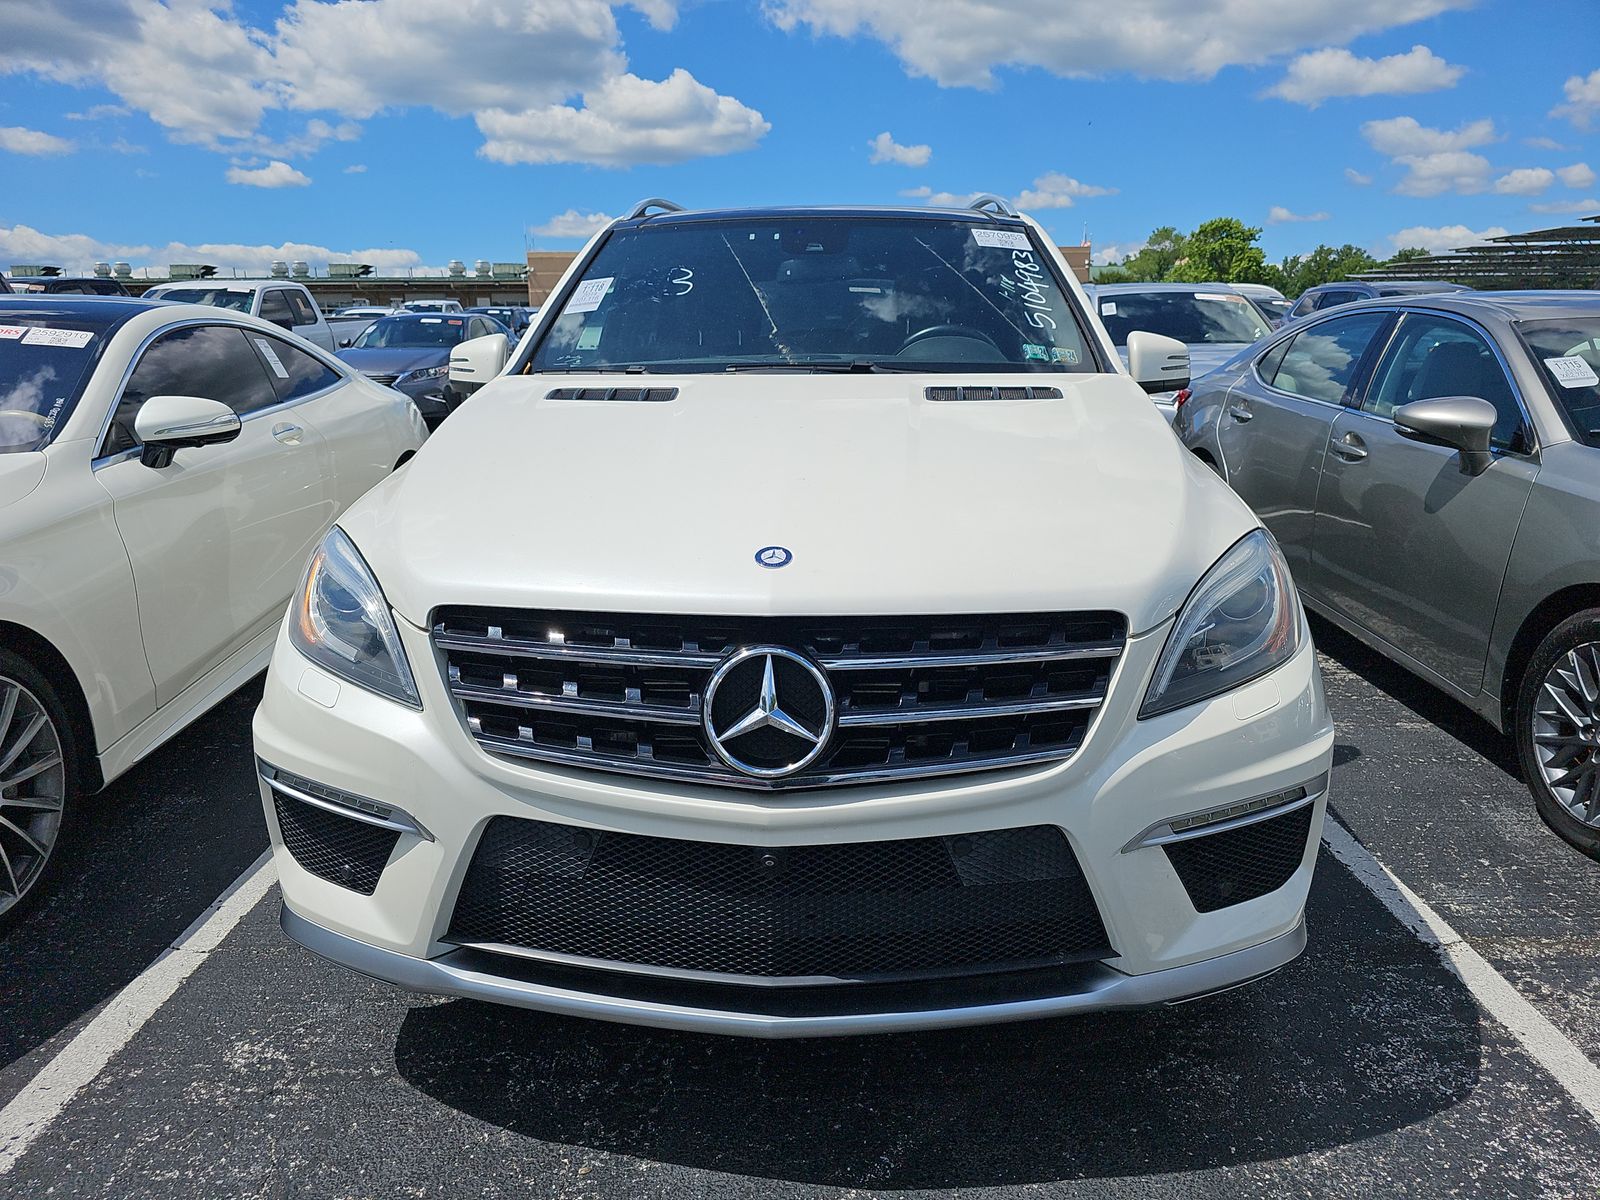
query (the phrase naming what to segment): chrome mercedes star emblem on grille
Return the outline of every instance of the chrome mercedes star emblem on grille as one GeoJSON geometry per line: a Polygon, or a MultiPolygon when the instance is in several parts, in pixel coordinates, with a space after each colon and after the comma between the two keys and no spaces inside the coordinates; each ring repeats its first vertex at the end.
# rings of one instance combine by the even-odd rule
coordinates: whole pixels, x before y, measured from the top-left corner
{"type": "Polygon", "coordinates": [[[822,753],[832,731],[835,700],[824,671],[802,655],[780,647],[757,646],[741,649],[724,661],[712,674],[703,699],[704,727],[712,748],[731,768],[758,778],[775,778],[801,771],[822,753]]]}

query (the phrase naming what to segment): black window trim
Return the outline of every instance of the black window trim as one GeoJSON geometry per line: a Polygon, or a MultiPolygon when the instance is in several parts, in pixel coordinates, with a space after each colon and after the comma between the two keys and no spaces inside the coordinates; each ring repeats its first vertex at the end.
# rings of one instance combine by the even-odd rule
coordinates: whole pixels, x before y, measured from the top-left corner
{"type": "Polygon", "coordinates": [[[1251,375],[1255,382],[1275,395],[1341,410],[1351,407],[1349,402],[1351,397],[1364,391],[1366,372],[1370,370],[1373,346],[1381,340],[1387,347],[1387,335],[1391,333],[1395,319],[1392,309],[1374,308],[1355,312],[1330,313],[1296,323],[1281,340],[1273,341],[1252,357],[1250,365],[1251,375]],[[1339,401],[1327,401],[1278,388],[1261,377],[1258,367],[1261,360],[1276,347],[1329,322],[1359,315],[1363,312],[1376,312],[1385,318],[1385,323],[1379,327],[1357,364],[1344,397],[1339,401]]]}

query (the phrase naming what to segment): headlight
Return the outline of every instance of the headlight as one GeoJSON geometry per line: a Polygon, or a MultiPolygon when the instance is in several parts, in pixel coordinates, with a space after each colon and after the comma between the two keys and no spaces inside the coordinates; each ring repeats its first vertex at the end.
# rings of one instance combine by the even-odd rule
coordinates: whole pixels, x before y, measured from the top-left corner
{"type": "Polygon", "coordinates": [[[449,369],[448,364],[434,367],[418,369],[405,373],[399,381],[412,381],[442,378],[448,375],[449,369]]]}
{"type": "Polygon", "coordinates": [[[1139,715],[1142,719],[1192,704],[1241,685],[1288,661],[1300,647],[1304,626],[1297,595],[1281,553],[1268,531],[1258,529],[1237,542],[1205,575],[1186,601],[1163,649],[1139,715]]]}
{"type": "Polygon", "coordinates": [[[291,641],[301,653],[321,667],[361,687],[420,709],[420,698],[384,595],[355,547],[339,528],[334,527],[314,553],[294,602],[290,625],[291,641]]]}

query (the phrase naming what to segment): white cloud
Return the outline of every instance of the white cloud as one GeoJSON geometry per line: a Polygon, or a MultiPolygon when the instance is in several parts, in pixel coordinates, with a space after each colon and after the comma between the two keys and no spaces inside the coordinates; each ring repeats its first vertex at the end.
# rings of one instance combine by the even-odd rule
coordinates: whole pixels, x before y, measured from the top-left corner
{"type": "Polygon", "coordinates": [[[1344,171],[1345,180],[1355,186],[1369,186],[1373,181],[1373,176],[1362,173],[1348,166],[1344,171]]]}
{"type": "Polygon", "coordinates": [[[1586,163],[1576,163],[1569,166],[1557,168],[1555,173],[1564,186],[1575,189],[1586,189],[1595,183],[1597,177],[1595,171],[1586,163]]]}
{"type": "Polygon", "coordinates": [[[1493,186],[1493,191],[1498,194],[1530,196],[1540,194],[1548,189],[1555,181],[1555,173],[1546,167],[1514,169],[1496,180],[1493,186]]]}
{"type": "Polygon", "coordinates": [[[599,212],[585,214],[570,208],[564,212],[558,214],[530,231],[536,236],[557,239],[587,239],[613,221],[615,217],[599,212]]]}
{"type": "Polygon", "coordinates": [[[874,164],[891,163],[904,166],[917,167],[925,166],[931,158],[931,146],[926,144],[904,145],[895,142],[889,131],[879,133],[867,143],[872,152],[870,162],[874,164]]]}
{"type": "Polygon", "coordinates": [[[1270,208],[1267,223],[1274,224],[1305,222],[1318,222],[1328,220],[1331,215],[1325,211],[1319,211],[1309,214],[1297,214],[1285,207],[1275,205],[1270,208]]]}
{"type": "Polygon", "coordinates": [[[1502,227],[1494,226],[1477,231],[1460,224],[1440,227],[1418,226],[1409,227],[1391,235],[1388,240],[1395,249],[1411,247],[1423,247],[1435,253],[1473,244],[1481,243],[1495,237],[1505,236],[1508,231],[1502,227]]]}
{"type": "Polygon", "coordinates": [[[1125,262],[1129,258],[1135,255],[1145,248],[1144,242],[1125,244],[1111,244],[1094,250],[1092,254],[1092,262],[1097,265],[1106,265],[1125,262]]]}
{"type": "Polygon", "coordinates": [[[967,208],[980,192],[956,193],[945,191],[935,191],[924,184],[923,186],[902,190],[899,194],[904,197],[923,200],[929,207],[950,208],[967,208]]]}
{"type": "Polygon", "coordinates": [[[1058,172],[1050,172],[1036,178],[1031,188],[1023,190],[1015,200],[1018,209],[1033,210],[1072,207],[1075,198],[1089,198],[1116,194],[1119,189],[1085,184],[1074,178],[1058,172]]]}
{"type": "Polygon", "coordinates": [[[0,151],[21,155],[40,156],[54,156],[72,153],[76,148],[75,142],[44,132],[16,126],[0,127],[0,151]]]}
{"type": "Polygon", "coordinates": [[[1361,126],[1362,135],[1379,152],[1392,157],[1429,154],[1463,150],[1493,142],[1498,136],[1493,121],[1487,118],[1468,123],[1453,131],[1446,131],[1421,125],[1414,117],[1402,116],[1390,119],[1368,121],[1361,126]]]}
{"type": "Polygon", "coordinates": [[[359,174],[366,173],[368,169],[366,165],[358,163],[347,166],[343,169],[343,174],[359,174]]]}
{"type": "Polygon", "coordinates": [[[1571,214],[1600,215],[1600,199],[1592,197],[1584,199],[1556,201],[1529,205],[1531,211],[1543,214],[1571,214]]]}
{"type": "Polygon", "coordinates": [[[1340,45],[1362,34],[1392,28],[1467,5],[1470,0],[1341,0],[1337,3],[1265,3],[1255,0],[1121,0],[1114,5],[1098,0],[983,0],[766,0],[765,11],[780,28],[791,31],[803,26],[820,35],[871,37],[889,46],[912,75],[930,77],[943,86],[993,86],[996,67],[1037,67],[1065,77],[1101,76],[1120,71],[1161,79],[1208,79],[1228,65],[1253,64],[1313,46],[1340,45]]]}
{"type": "Polygon", "coordinates": [[[1409,52],[1376,59],[1359,57],[1342,48],[1327,48],[1301,55],[1290,63],[1285,77],[1265,94],[1316,108],[1327,99],[1338,97],[1415,94],[1452,88],[1466,70],[1437,56],[1427,46],[1415,45],[1409,52]]]}
{"type": "Polygon", "coordinates": [[[1600,112],[1600,67],[1585,76],[1572,76],[1565,81],[1563,90],[1567,102],[1551,110],[1550,116],[1567,118],[1577,128],[1588,129],[1596,114],[1600,112]]]}
{"type": "Polygon", "coordinates": [[[1551,138],[1544,136],[1537,136],[1523,139],[1525,145],[1534,148],[1552,151],[1566,151],[1569,147],[1551,138]]]}
{"type": "Polygon", "coordinates": [[[486,140],[478,153],[501,163],[578,162],[609,166],[626,166],[641,163],[665,164],[749,150],[771,129],[760,113],[699,83],[681,67],[665,80],[657,83],[627,73],[607,81],[597,90],[584,93],[582,108],[559,105],[517,112],[493,109],[476,114],[477,125],[486,140]]]}
{"type": "Polygon", "coordinates": [[[234,184],[262,188],[302,187],[311,184],[311,178],[282,160],[274,160],[261,168],[248,168],[237,165],[230,167],[226,173],[227,182],[234,184]]]}
{"type": "Polygon", "coordinates": [[[78,121],[91,121],[124,117],[131,115],[132,111],[126,105],[106,104],[94,105],[83,112],[70,112],[66,114],[67,119],[78,121]]]}
{"type": "Polygon", "coordinates": [[[1430,154],[1402,156],[1395,160],[1406,168],[1406,174],[1393,190],[1399,194],[1420,197],[1429,197],[1452,191],[1461,194],[1473,194],[1485,190],[1492,168],[1488,160],[1479,155],[1462,151],[1446,151],[1430,154]]]}

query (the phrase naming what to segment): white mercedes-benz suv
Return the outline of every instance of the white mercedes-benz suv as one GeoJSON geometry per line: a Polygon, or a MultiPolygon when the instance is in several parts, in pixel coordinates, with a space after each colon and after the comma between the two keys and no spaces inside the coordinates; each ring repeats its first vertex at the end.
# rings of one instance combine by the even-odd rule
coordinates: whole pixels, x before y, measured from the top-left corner
{"type": "Polygon", "coordinates": [[[793,209],[686,212],[652,200],[586,246],[513,355],[501,337],[458,346],[452,371],[465,382],[495,377],[398,473],[347,512],[313,558],[280,635],[255,728],[263,800],[281,874],[284,930],[315,953],[415,990],[641,1024],[768,1037],[892,1031],[1177,1002],[1267,975],[1300,954],[1334,738],[1304,617],[1278,547],[1243,503],[1177,442],[1148,397],[1188,374],[1182,344],[1134,333],[1127,369],[1042,228],[988,197],[972,210],[793,209]]]}

